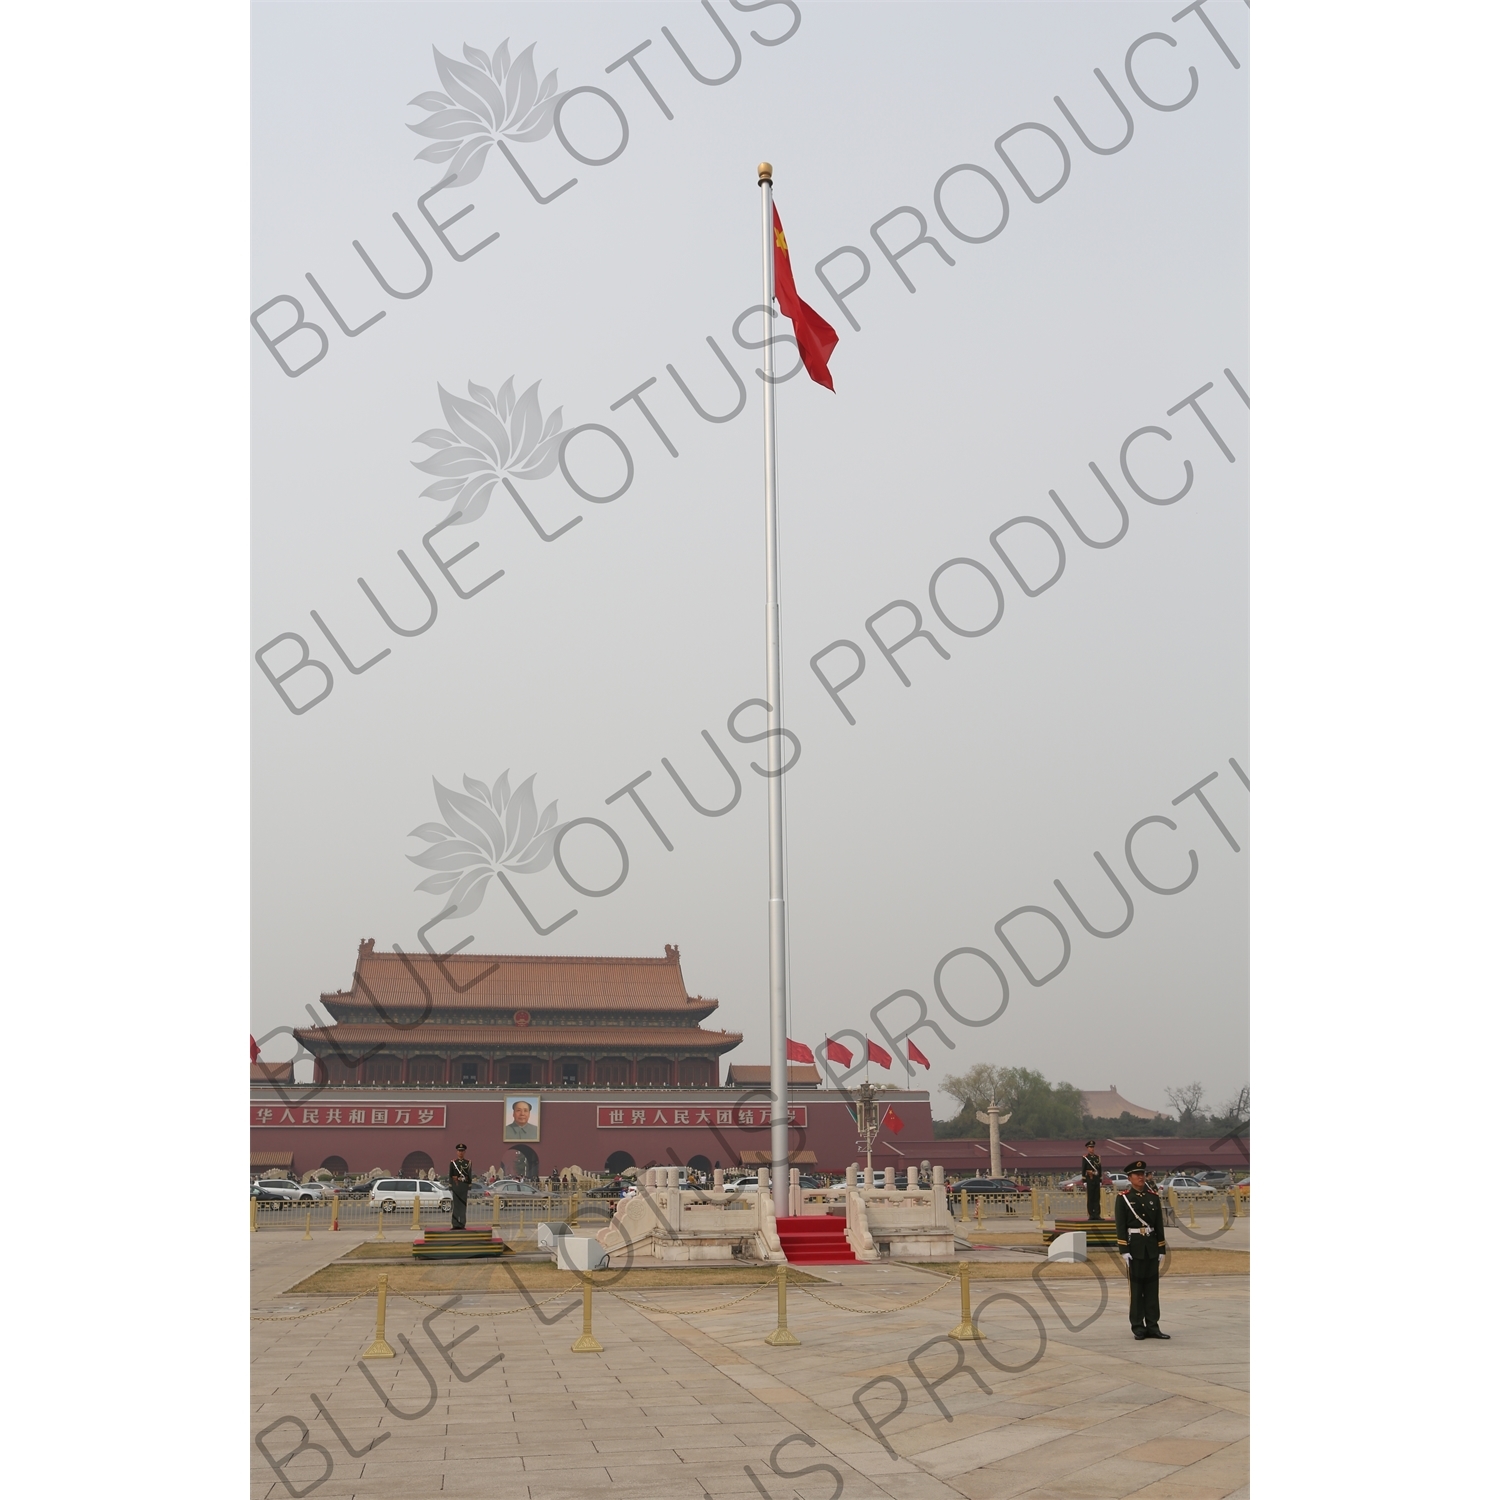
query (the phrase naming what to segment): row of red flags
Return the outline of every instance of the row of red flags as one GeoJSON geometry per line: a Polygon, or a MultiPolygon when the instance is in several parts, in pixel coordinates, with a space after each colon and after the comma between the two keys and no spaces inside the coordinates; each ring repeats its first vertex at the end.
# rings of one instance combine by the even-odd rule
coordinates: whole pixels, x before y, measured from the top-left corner
{"type": "MultiPolygon", "coordinates": [[[[853,1054],[850,1049],[831,1039],[825,1039],[825,1049],[828,1060],[846,1067],[853,1065],[853,1054]]],[[[817,1063],[812,1048],[806,1044],[787,1039],[787,1058],[788,1062],[817,1063]]],[[[891,1069],[893,1061],[892,1055],[882,1047],[865,1038],[866,1055],[868,1060],[885,1069],[891,1069]]],[[[930,1068],[930,1062],[911,1040],[906,1040],[907,1057],[925,1068],[930,1068]]]]}

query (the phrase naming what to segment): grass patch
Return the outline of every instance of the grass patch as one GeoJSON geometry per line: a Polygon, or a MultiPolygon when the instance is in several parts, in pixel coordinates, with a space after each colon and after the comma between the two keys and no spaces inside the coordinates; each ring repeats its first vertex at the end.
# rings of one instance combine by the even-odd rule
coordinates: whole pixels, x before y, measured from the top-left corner
{"type": "MultiPolygon", "coordinates": [[[[409,1259],[380,1266],[392,1292],[428,1293],[479,1292],[550,1292],[581,1286],[579,1275],[548,1264],[518,1263],[513,1261],[423,1264],[409,1259]]],[[[595,1288],[616,1288],[623,1291],[678,1287],[751,1286],[775,1279],[773,1267],[731,1265],[717,1266],[669,1266],[634,1268],[619,1272],[595,1272],[595,1288]]],[[[349,1255],[315,1272],[288,1290],[285,1295],[330,1295],[347,1297],[375,1286],[376,1266],[349,1262],[349,1255]]],[[[822,1279],[796,1267],[787,1267],[788,1283],[826,1284],[822,1279]]]]}
{"type": "MultiPolygon", "coordinates": [[[[1091,1250],[1089,1264],[1055,1263],[1039,1260],[1033,1264],[970,1261],[970,1280],[1009,1279],[1029,1279],[1039,1266],[1046,1266],[1045,1279],[1095,1278],[1093,1268],[1097,1268],[1106,1276],[1124,1279],[1124,1263],[1112,1254],[1091,1250]]],[[[1250,1270],[1250,1251],[1194,1249],[1172,1249],[1163,1275],[1248,1275],[1250,1270]]],[[[955,1273],[958,1261],[923,1261],[924,1267],[950,1274],[955,1273]]]]}

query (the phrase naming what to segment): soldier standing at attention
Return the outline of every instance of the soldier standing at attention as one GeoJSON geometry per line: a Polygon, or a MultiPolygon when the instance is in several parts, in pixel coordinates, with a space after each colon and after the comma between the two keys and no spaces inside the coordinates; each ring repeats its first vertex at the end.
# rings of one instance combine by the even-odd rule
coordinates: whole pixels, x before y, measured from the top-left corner
{"type": "Polygon", "coordinates": [[[473,1179],[473,1168],[466,1155],[466,1145],[460,1142],[455,1149],[455,1157],[449,1162],[448,1175],[452,1191],[452,1212],[451,1227],[455,1230],[466,1229],[468,1192],[473,1179]]]}
{"type": "Polygon", "coordinates": [[[1091,1221],[1100,1219],[1101,1212],[1102,1162],[1095,1149],[1096,1143],[1092,1138],[1085,1142],[1086,1151],[1082,1158],[1082,1167],[1087,1193],[1087,1215],[1091,1221]]]}
{"type": "Polygon", "coordinates": [[[1146,1186],[1146,1161],[1138,1159],[1127,1166],[1130,1188],[1117,1196],[1115,1203],[1115,1222],[1118,1248],[1125,1258],[1130,1287],[1129,1320],[1135,1339],[1170,1339],[1160,1330],[1159,1279],[1161,1258],[1166,1249],[1165,1232],[1160,1198],[1146,1186]]]}

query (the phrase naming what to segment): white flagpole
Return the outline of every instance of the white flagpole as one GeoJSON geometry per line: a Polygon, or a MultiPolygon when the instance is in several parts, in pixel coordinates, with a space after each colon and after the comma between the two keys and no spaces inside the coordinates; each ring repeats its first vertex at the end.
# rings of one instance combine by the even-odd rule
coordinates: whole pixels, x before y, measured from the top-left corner
{"type": "Polygon", "coordinates": [[[779,601],[779,547],[776,478],[775,405],[772,323],[775,255],[771,164],[762,162],[758,169],[762,208],[764,392],[763,396],[766,522],[767,610],[767,728],[771,732],[766,748],[768,759],[770,996],[771,1175],[774,1212],[778,1218],[789,1214],[789,1098],[787,1052],[788,964],[785,883],[785,817],[782,781],[782,738],[780,734],[782,706],[779,601]]]}

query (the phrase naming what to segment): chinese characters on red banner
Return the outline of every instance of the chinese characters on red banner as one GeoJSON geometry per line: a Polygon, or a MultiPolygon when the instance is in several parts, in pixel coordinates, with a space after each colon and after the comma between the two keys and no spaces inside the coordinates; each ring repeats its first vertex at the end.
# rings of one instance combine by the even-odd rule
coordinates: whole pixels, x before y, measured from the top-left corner
{"type": "MultiPolygon", "coordinates": [[[[597,1128],[649,1128],[720,1127],[768,1129],[771,1121],[770,1106],[648,1106],[597,1106],[597,1128]]],[[[790,1123],[791,1127],[805,1127],[807,1123],[807,1106],[790,1106],[790,1123]]]]}
{"type": "Polygon", "coordinates": [[[289,1106],[277,1104],[251,1106],[251,1126],[419,1127],[446,1129],[446,1106],[344,1105],[323,1105],[289,1106]]]}

